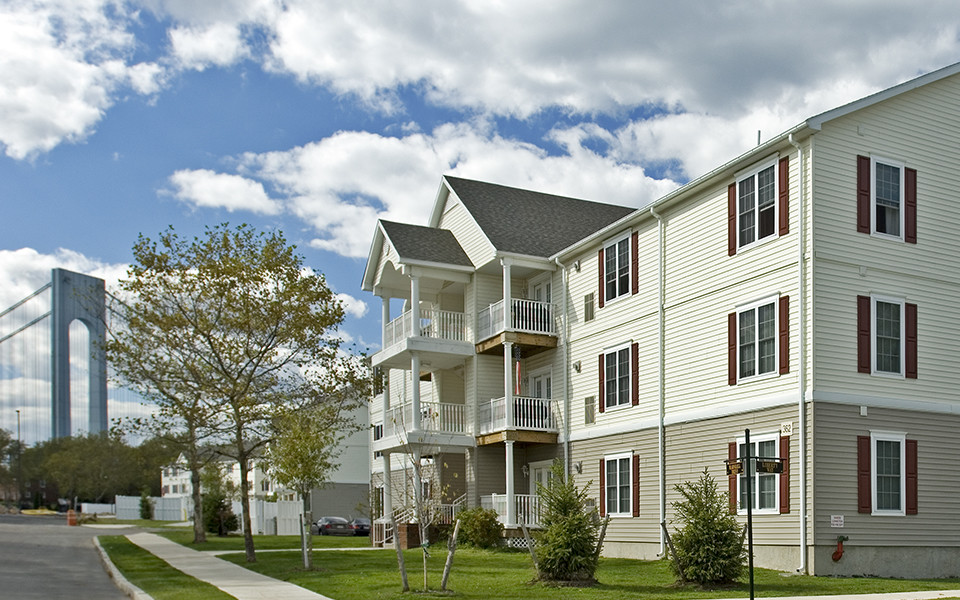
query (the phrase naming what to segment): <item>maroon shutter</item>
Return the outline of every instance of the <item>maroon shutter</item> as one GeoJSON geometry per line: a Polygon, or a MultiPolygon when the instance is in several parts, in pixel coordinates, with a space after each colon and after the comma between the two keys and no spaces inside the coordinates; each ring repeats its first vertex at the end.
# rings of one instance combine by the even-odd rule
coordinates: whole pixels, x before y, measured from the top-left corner
{"type": "Polygon", "coordinates": [[[865,373],[871,373],[871,299],[867,296],[857,296],[857,330],[858,372],[865,373]]]}
{"type": "Polygon", "coordinates": [[[636,407],[639,403],[639,361],[638,342],[631,343],[631,404],[636,407]]]}
{"type": "Polygon", "coordinates": [[[905,513],[909,515],[918,514],[918,453],[917,440],[910,440],[906,440],[905,455],[906,460],[905,469],[906,478],[905,485],[906,498],[905,499],[905,513]]]}
{"type": "Polygon", "coordinates": [[[789,320],[790,316],[789,307],[789,296],[782,296],[779,300],[779,374],[785,374],[789,373],[789,363],[790,359],[789,352],[789,320]]]}
{"type": "Polygon", "coordinates": [[[638,454],[634,454],[632,457],[633,462],[632,477],[632,504],[632,517],[640,517],[639,487],[640,479],[639,475],[640,465],[640,458],[638,454]]]}
{"type": "Polygon", "coordinates": [[[737,384],[737,376],[738,372],[737,363],[737,313],[733,312],[728,314],[728,385],[732,386],[737,384]]]}
{"type": "Polygon", "coordinates": [[[728,185],[728,255],[731,256],[735,255],[737,250],[737,214],[736,183],[728,185]]]}
{"type": "Polygon", "coordinates": [[[871,182],[871,162],[869,157],[863,156],[857,156],[857,232],[870,234],[871,182]]]}
{"type": "Polygon", "coordinates": [[[778,209],[779,215],[779,235],[783,236],[789,233],[789,157],[782,157],[779,162],[778,180],[779,192],[779,205],[778,209]]]}
{"type": "Polygon", "coordinates": [[[599,404],[598,409],[600,413],[603,413],[605,409],[605,355],[600,353],[599,358],[599,404]]]}
{"type": "MultiPolygon", "coordinates": [[[[736,514],[738,501],[737,492],[737,475],[728,475],[728,490],[729,512],[732,514],[736,514]]],[[[730,442],[728,446],[728,458],[731,463],[737,460],[738,449],[736,442],[730,442]]]]}
{"type": "Polygon", "coordinates": [[[857,486],[858,508],[858,513],[872,513],[871,475],[871,438],[868,436],[857,436],[857,486]]]}
{"type": "Polygon", "coordinates": [[[779,443],[779,455],[782,459],[783,469],[779,479],[779,490],[780,502],[779,513],[785,514],[790,512],[790,478],[789,469],[790,463],[789,459],[790,451],[790,436],[781,436],[779,443]]]}
{"type": "Polygon", "coordinates": [[[905,237],[905,242],[917,244],[917,216],[916,212],[917,208],[917,173],[916,169],[906,168],[904,176],[905,182],[905,205],[904,209],[905,237]]]}
{"type": "Polygon", "coordinates": [[[905,303],[905,377],[915,379],[918,377],[918,359],[917,308],[917,304],[905,303]]]}
{"type": "Polygon", "coordinates": [[[605,273],[604,250],[602,247],[599,252],[598,259],[599,283],[598,305],[599,309],[604,307],[605,297],[605,273]]]}
{"type": "Polygon", "coordinates": [[[638,232],[634,231],[631,236],[631,294],[637,294],[639,291],[639,278],[638,274],[639,262],[639,251],[638,247],[639,243],[638,236],[638,232]]]}
{"type": "Polygon", "coordinates": [[[600,507],[600,517],[606,516],[605,487],[605,459],[601,458],[599,461],[599,472],[600,494],[599,499],[600,507]]]}

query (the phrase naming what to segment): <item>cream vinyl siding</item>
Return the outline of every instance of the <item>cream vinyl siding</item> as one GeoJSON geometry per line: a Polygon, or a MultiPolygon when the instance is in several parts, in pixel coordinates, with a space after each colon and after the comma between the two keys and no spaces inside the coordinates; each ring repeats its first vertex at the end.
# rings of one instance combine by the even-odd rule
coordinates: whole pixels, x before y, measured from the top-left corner
{"type": "Polygon", "coordinates": [[[447,197],[446,203],[437,228],[450,230],[456,238],[473,265],[483,265],[494,259],[496,251],[462,203],[456,200],[451,192],[447,197]]]}
{"type": "Polygon", "coordinates": [[[937,546],[960,547],[960,511],[958,507],[958,482],[960,478],[960,438],[956,435],[960,427],[960,415],[897,410],[869,407],[866,418],[861,416],[859,406],[817,402],[814,417],[813,467],[816,474],[814,500],[817,508],[814,524],[817,544],[835,544],[837,535],[846,535],[860,545],[937,546]],[[918,441],[918,515],[878,516],[857,513],[857,435],[870,435],[870,429],[906,433],[906,438],[918,441]],[[829,526],[831,515],[844,515],[844,527],[840,529],[829,526]]]}
{"type": "Polygon", "coordinates": [[[504,361],[502,355],[476,355],[477,373],[477,402],[478,406],[491,399],[504,397],[505,393],[504,380],[504,361]]]}
{"type": "Polygon", "coordinates": [[[960,80],[955,77],[933,83],[828,123],[814,138],[815,196],[814,327],[815,388],[818,392],[871,395],[946,403],[955,403],[956,390],[960,384],[960,312],[954,299],[960,291],[960,207],[957,203],[957,191],[960,187],[960,110],[960,80]],[[918,305],[918,379],[898,380],[857,373],[856,336],[856,296],[873,294],[896,297],[918,305]],[[917,170],[917,244],[909,244],[856,232],[856,156],[883,156],[917,170]]]}

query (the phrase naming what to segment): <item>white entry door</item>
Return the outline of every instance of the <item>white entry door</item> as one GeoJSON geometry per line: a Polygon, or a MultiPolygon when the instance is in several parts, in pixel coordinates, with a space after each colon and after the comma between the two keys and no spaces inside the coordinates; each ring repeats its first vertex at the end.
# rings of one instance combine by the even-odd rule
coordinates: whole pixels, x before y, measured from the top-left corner
{"type": "Polygon", "coordinates": [[[548,485],[552,477],[551,471],[552,461],[544,461],[529,464],[530,474],[530,495],[537,495],[537,482],[544,486],[548,485]]]}

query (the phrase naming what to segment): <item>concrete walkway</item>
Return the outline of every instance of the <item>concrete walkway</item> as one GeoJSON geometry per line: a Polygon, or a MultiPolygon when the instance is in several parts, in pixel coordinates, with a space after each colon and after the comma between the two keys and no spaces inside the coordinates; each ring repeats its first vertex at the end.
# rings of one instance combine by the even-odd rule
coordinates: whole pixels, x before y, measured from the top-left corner
{"type": "Polygon", "coordinates": [[[263,575],[202,552],[191,549],[154,534],[148,533],[139,533],[126,536],[130,541],[143,548],[182,572],[215,586],[238,600],[273,600],[277,598],[288,600],[332,600],[327,597],[308,590],[299,586],[263,575]]]}

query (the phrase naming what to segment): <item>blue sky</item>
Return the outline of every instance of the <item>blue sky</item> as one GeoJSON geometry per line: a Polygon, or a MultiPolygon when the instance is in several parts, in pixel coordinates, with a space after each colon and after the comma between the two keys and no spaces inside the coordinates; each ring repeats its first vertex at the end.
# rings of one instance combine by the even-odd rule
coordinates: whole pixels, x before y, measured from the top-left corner
{"type": "Polygon", "coordinates": [[[205,226],[227,221],[283,230],[350,309],[342,333],[359,346],[376,352],[380,337],[379,303],[359,286],[376,218],[425,223],[443,173],[638,207],[747,150],[760,134],[766,139],[812,115],[960,60],[960,11],[953,2],[929,2],[919,11],[912,2],[721,2],[586,1],[326,0],[5,0],[0,13],[0,310],[44,284],[52,267],[74,269],[114,281],[123,274],[138,233],[154,236],[171,224],[181,234],[200,234],[205,226]]]}

